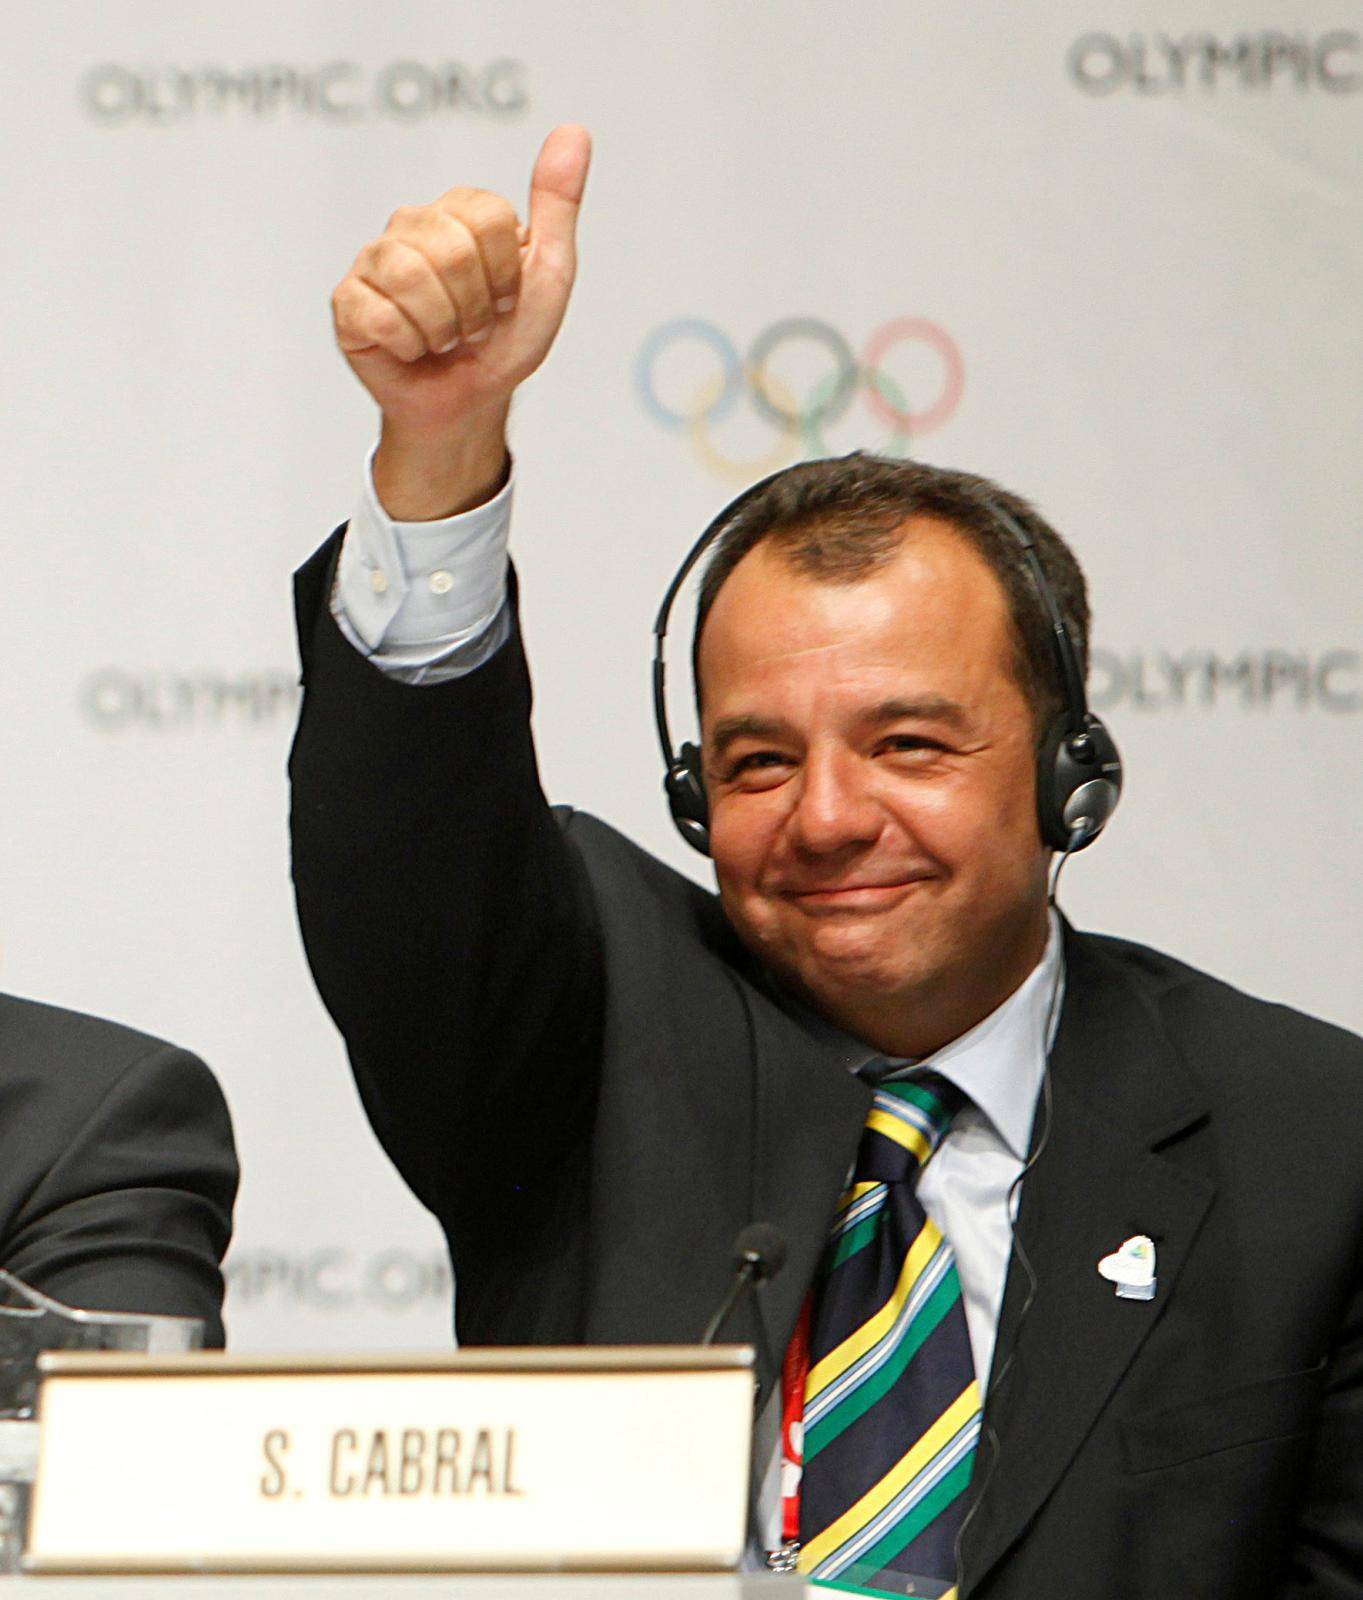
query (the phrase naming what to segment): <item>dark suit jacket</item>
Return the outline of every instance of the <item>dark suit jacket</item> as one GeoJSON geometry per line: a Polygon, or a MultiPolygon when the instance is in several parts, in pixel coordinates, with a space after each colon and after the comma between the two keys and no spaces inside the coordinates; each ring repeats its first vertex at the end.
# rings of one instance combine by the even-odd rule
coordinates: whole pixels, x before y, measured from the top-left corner
{"type": "Polygon", "coordinates": [[[13,997],[0,996],[0,1265],[43,1293],[78,1309],[157,1313],[203,1318],[208,1345],[223,1344],[221,1258],[229,1240],[238,1169],[227,1111],[214,1076],[195,1056],[111,1022],[13,997]]]}
{"type": "MultiPolygon", "coordinates": [[[[788,1265],[762,1295],[772,1345],[784,1348],[810,1280],[865,1117],[870,1092],[766,992],[712,897],[589,816],[549,811],[535,777],[525,662],[514,639],[478,672],[450,684],[412,689],[384,678],[342,640],[327,612],[332,551],[324,550],[298,577],[306,697],[294,753],[294,867],[302,925],[320,991],[347,1039],[361,1095],[383,1145],[446,1230],[457,1275],[458,1332],[466,1342],[693,1341],[726,1287],[733,1236],[753,1219],[775,1224],[789,1241],[788,1265]]],[[[1026,1274],[1013,1259],[994,1370],[1012,1369],[989,1399],[975,1487],[982,1497],[964,1543],[966,1593],[983,1597],[1340,1597],[1363,1592],[1363,1044],[1342,1031],[1245,996],[1165,956],[1114,940],[1068,935],[1067,988],[1052,1064],[1054,1103],[1049,1140],[1024,1188],[1019,1226],[1038,1284],[1025,1318],[1026,1274]],[[1118,1299],[1096,1263],[1137,1232],[1157,1243],[1159,1290],[1150,1303],[1118,1299]]]]}

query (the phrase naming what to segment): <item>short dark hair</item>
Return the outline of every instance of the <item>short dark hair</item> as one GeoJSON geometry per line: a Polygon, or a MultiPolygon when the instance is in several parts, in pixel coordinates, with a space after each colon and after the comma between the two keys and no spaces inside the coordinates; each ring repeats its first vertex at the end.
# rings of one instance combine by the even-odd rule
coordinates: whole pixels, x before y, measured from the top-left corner
{"type": "Polygon", "coordinates": [[[955,470],[856,452],[846,456],[802,462],[783,471],[740,504],[715,542],[701,581],[693,642],[693,665],[698,666],[701,633],[717,594],[738,563],[758,544],[771,540],[795,569],[824,583],[854,583],[891,560],[905,542],[904,521],[913,516],[933,516],[952,526],[980,555],[996,576],[1006,599],[1015,637],[1014,674],[1033,711],[1038,738],[1068,700],[1055,653],[1052,622],[1017,538],[992,510],[1001,505],[1029,534],[1074,648],[1081,677],[1087,674],[1090,615],[1084,574],[1066,543],[1027,501],[982,477],[955,470]]]}

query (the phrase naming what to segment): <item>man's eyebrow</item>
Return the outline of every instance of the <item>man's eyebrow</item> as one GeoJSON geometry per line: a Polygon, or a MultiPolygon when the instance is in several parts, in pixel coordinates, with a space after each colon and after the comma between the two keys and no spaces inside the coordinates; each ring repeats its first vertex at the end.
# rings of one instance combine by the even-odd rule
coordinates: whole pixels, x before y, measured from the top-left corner
{"type": "Polygon", "coordinates": [[[762,717],[754,714],[741,714],[720,719],[715,725],[708,741],[710,752],[716,755],[722,754],[727,747],[740,738],[775,739],[790,732],[789,725],[779,719],[762,717]]]}
{"type": "Polygon", "coordinates": [[[965,707],[948,697],[937,695],[925,695],[914,699],[890,699],[879,703],[868,711],[867,720],[875,724],[906,720],[915,720],[943,722],[956,727],[965,727],[971,721],[965,707]]]}
{"type": "MultiPolygon", "coordinates": [[[[960,703],[941,695],[925,695],[910,699],[894,698],[874,704],[862,714],[866,722],[875,725],[900,721],[935,721],[963,729],[970,721],[968,713],[960,703]]],[[[777,740],[791,733],[790,725],[780,719],[750,714],[739,714],[719,719],[711,733],[707,748],[712,755],[719,756],[736,740],[744,738],[777,740]]]]}

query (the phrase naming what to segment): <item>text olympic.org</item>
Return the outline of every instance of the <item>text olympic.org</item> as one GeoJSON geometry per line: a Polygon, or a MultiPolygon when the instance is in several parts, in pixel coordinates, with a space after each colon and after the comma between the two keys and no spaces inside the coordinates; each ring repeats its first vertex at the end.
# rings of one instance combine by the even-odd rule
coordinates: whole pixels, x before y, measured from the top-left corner
{"type": "Polygon", "coordinates": [[[442,1253],[423,1254],[393,1248],[364,1258],[338,1246],[306,1250],[260,1249],[232,1253],[224,1267],[230,1307],[237,1309],[285,1304],[326,1313],[338,1312],[361,1306],[396,1313],[450,1303],[454,1285],[448,1260],[442,1253]]]}
{"type": "Polygon", "coordinates": [[[200,118],[243,118],[260,121],[307,118],[344,126],[376,121],[417,122],[453,113],[511,119],[526,113],[530,103],[525,62],[501,57],[480,66],[450,61],[432,65],[404,59],[374,69],[344,59],[311,66],[276,64],[253,66],[132,66],[106,62],[90,68],[79,81],[79,103],[97,123],[114,126],[136,123],[173,124],[200,118]]]}

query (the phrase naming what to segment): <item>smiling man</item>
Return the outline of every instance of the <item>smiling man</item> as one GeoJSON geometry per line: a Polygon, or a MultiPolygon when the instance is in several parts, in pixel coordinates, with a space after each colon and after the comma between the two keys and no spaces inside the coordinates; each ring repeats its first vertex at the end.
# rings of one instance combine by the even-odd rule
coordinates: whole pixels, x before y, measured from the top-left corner
{"type": "Polygon", "coordinates": [[[911,507],[916,483],[967,486],[959,476],[853,461],[803,467],[784,486],[827,501],[852,525],[837,541],[862,545],[861,558],[830,571],[823,552],[829,531],[787,524],[741,555],[729,545],[709,576],[698,651],[711,848],[723,907],[743,941],[774,975],[831,1020],[889,1057],[925,1057],[970,1029],[1015,991],[1040,960],[1046,941],[1047,852],[1038,834],[1033,786],[1037,718],[1013,664],[1019,648],[1005,597],[989,565],[948,522],[874,507],[894,486],[911,507]]]}
{"type": "Polygon", "coordinates": [[[1065,928],[1046,898],[1053,853],[1087,843],[1103,816],[1055,817],[1056,727],[1076,752],[1088,618],[1082,575],[1066,547],[1027,504],[974,476],[866,457],[803,464],[759,487],[721,517],[704,581],[695,652],[702,738],[698,769],[684,750],[671,775],[676,815],[713,856],[719,896],[701,890],[592,817],[548,807],[536,775],[515,587],[506,562],[509,398],[551,346],[570,293],[588,145],[580,130],[558,129],[540,154],[525,231],[507,201],[467,188],[403,212],[361,254],[334,297],[339,344],[382,410],[382,435],[356,518],[298,576],[305,702],[293,758],[295,884],[308,953],[380,1140],[446,1231],[458,1279],[457,1330],[467,1343],[684,1342],[696,1338],[727,1285],[731,1241],[747,1223],[773,1223],[789,1244],[786,1268],[728,1328],[787,1352],[783,1371],[761,1373],[754,1544],[833,1587],[874,1594],[1343,1598],[1363,1594],[1363,1044],[1339,1030],[1249,998],[1165,955],[1065,928]]]}

